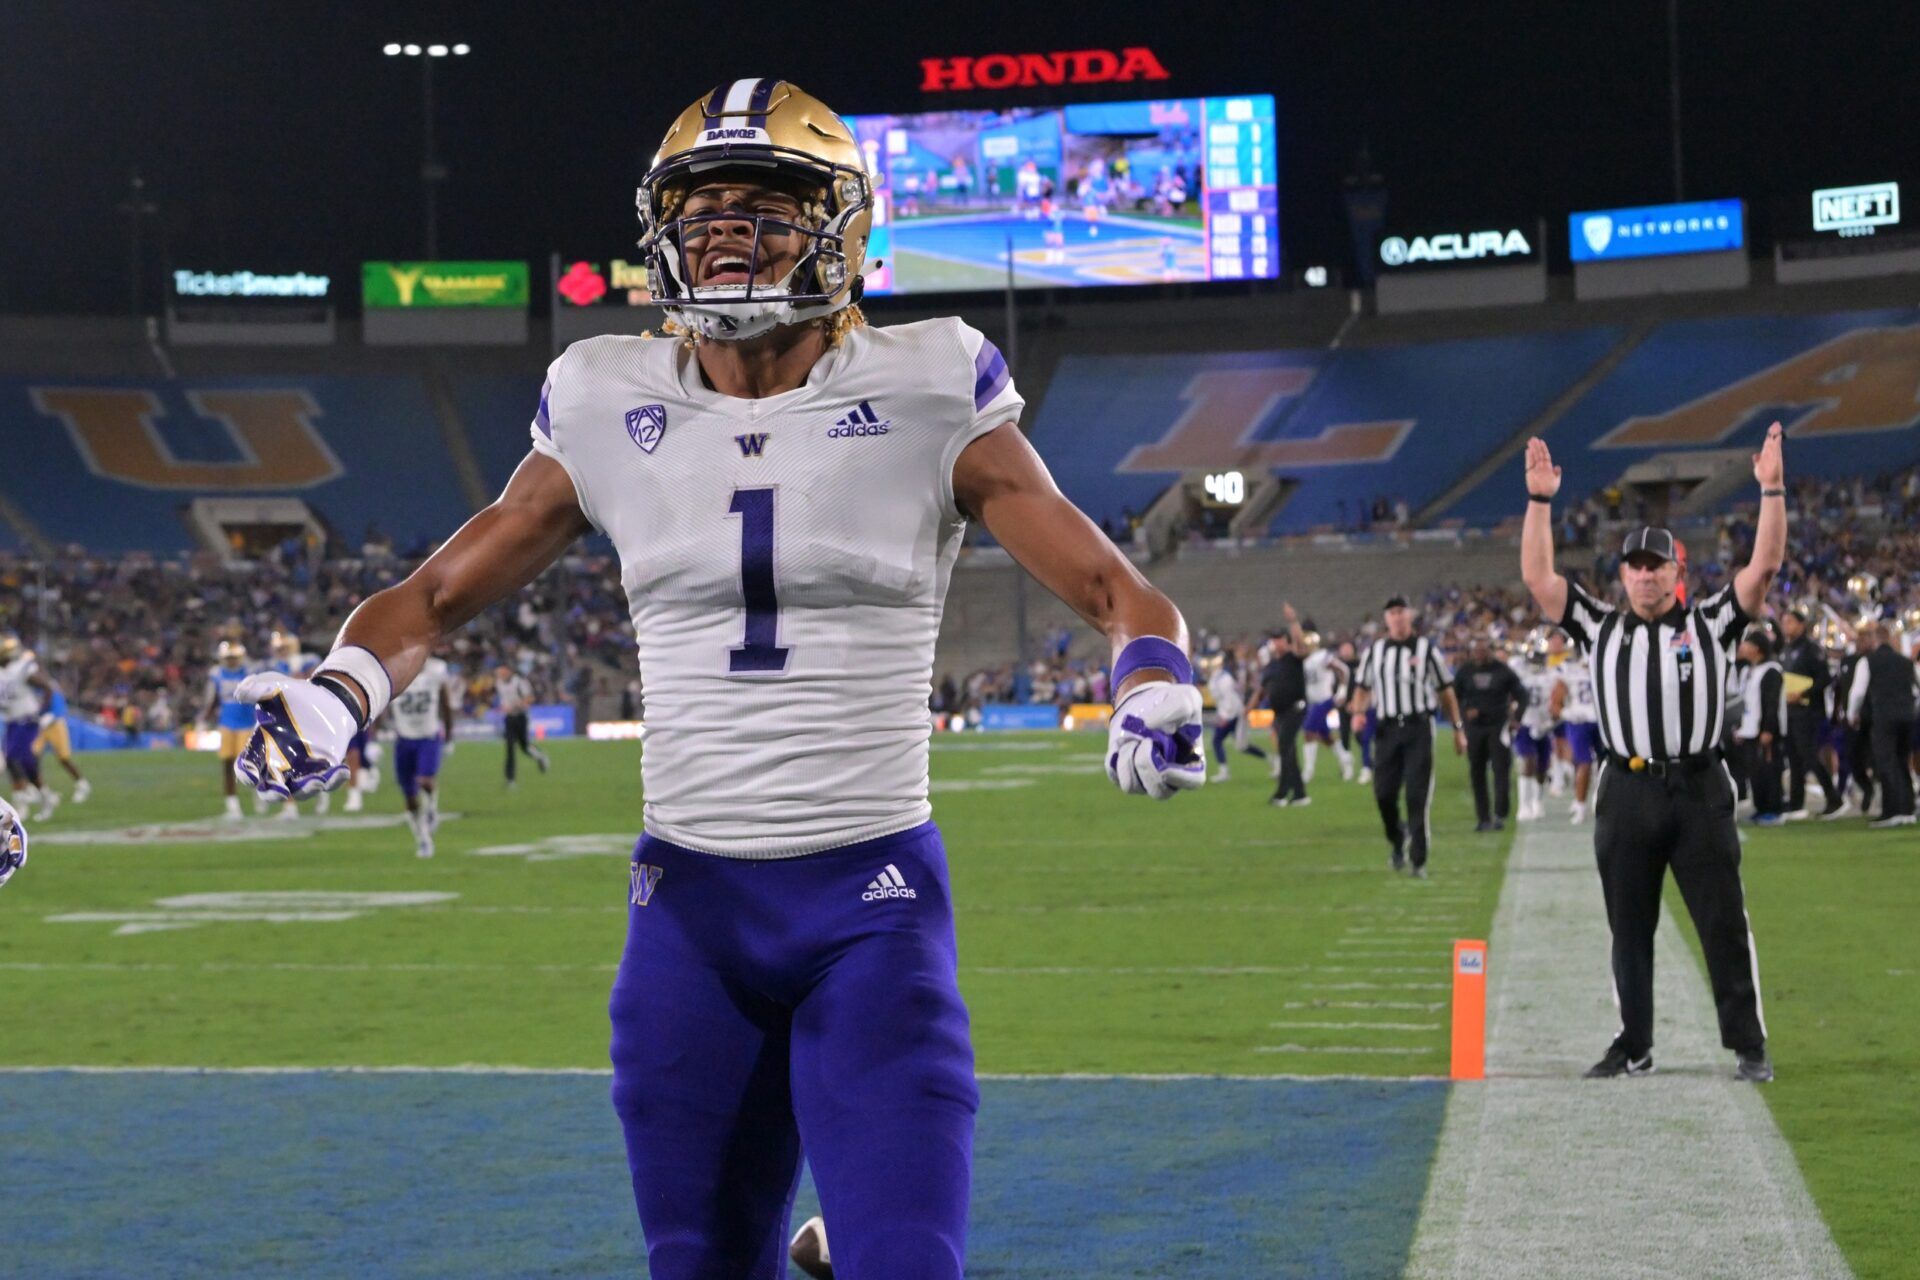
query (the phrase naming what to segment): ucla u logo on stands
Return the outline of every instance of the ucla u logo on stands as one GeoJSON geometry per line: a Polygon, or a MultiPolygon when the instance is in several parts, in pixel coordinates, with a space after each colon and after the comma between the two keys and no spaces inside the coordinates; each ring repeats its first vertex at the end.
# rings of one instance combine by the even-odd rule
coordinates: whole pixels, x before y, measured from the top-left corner
{"type": "Polygon", "coordinates": [[[636,861],[631,864],[630,873],[630,901],[632,905],[643,907],[647,906],[663,874],[663,867],[636,861]]]}
{"type": "Polygon", "coordinates": [[[764,449],[770,433],[761,432],[738,435],[734,437],[740,449],[742,457],[757,458],[763,456],[764,449]]]}
{"type": "Polygon", "coordinates": [[[666,424],[664,405],[652,404],[629,410],[625,416],[626,428],[633,441],[644,452],[650,454],[657,448],[663,438],[666,424]]]}

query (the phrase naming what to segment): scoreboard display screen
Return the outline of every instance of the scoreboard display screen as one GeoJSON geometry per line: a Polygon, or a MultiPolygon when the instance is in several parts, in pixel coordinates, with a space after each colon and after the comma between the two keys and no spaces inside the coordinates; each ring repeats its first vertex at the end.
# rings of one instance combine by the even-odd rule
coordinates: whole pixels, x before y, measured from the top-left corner
{"type": "Polygon", "coordinates": [[[871,295],[1004,289],[1010,275],[1019,288],[1102,286],[1276,278],[1280,273],[1275,106],[1270,94],[1070,105],[1062,107],[848,117],[874,181],[876,203],[865,288],[871,295]]]}

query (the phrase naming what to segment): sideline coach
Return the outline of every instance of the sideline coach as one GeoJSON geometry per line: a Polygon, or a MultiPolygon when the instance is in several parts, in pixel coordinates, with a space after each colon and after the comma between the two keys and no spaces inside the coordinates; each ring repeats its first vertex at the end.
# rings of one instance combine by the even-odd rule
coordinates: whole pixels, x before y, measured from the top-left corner
{"type": "Polygon", "coordinates": [[[1350,715],[1359,719],[1371,705],[1376,711],[1373,784],[1376,801],[1391,848],[1389,865],[1398,872],[1411,860],[1410,875],[1425,880],[1429,848],[1429,819],[1434,780],[1433,749],[1433,715],[1443,704],[1452,723],[1456,753],[1465,754],[1467,743],[1453,686],[1453,676],[1433,639],[1413,632],[1412,613],[1404,596],[1393,596],[1383,608],[1387,635],[1372,642],[1361,657],[1355,675],[1350,715]],[[1405,789],[1406,822],[1400,817],[1400,796],[1405,789]]]}
{"type": "Polygon", "coordinates": [[[1752,557],[1728,585],[1688,606],[1676,599],[1681,576],[1673,536],[1665,529],[1643,528],[1626,537],[1619,574],[1629,607],[1618,611],[1555,572],[1551,504],[1562,477],[1542,439],[1527,445],[1525,478],[1529,497],[1522,537],[1522,577],[1545,617],[1557,618],[1591,665],[1605,759],[1596,790],[1595,850],[1612,936],[1612,969],[1623,1029],[1587,1077],[1635,1076],[1652,1071],[1654,941],[1666,871],[1670,865],[1702,942],[1724,1045],[1737,1053],[1737,1077],[1755,1083],[1771,1080],[1752,937],[1744,905],[1734,787],[1720,752],[1732,652],[1750,618],[1758,614],[1784,558],[1786,525],[1781,425],[1774,423],[1752,465],[1762,495],[1752,557]]]}

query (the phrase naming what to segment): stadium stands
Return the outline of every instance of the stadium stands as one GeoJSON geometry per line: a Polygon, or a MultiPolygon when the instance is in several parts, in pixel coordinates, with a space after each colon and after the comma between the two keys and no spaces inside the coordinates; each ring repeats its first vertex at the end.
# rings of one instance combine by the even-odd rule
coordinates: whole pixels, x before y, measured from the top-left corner
{"type": "Polygon", "coordinates": [[[1192,470],[1273,470],[1302,482],[1271,523],[1275,535],[1358,526],[1377,497],[1421,507],[1532,419],[1619,340],[1618,330],[1596,330],[1367,349],[1303,350],[1150,356],[1077,356],[1063,360],[1032,423],[1033,438],[1067,495],[1097,519],[1118,520],[1126,508],[1141,512],[1173,480],[1192,470]]]}
{"type": "Polygon", "coordinates": [[[51,543],[82,545],[95,552],[184,552],[200,545],[180,513],[194,496],[290,495],[303,499],[336,533],[353,538],[376,521],[407,545],[444,535],[472,511],[454,475],[432,404],[417,378],[304,376],[147,379],[10,378],[0,382],[0,436],[9,442],[4,495],[51,543]]]}

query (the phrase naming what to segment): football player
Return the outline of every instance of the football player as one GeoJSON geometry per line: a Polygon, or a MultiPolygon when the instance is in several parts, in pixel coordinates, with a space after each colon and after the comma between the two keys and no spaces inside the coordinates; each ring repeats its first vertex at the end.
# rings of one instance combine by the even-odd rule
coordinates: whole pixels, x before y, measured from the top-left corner
{"type": "Polygon", "coordinates": [[[1303,663],[1307,687],[1308,709],[1303,728],[1303,758],[1302,781],[1312,783],[1318,751],[1323,744],[1336,754],[1344,781],[1353,781],[1353,758],[1340,733],[1341,714],[1339,710],[1351,694],[1352,669],[1335,652],[1325,647],[1319,634],[1308,630],[1304,635],[1306,655],[1303,663]]]}
{"type": "Polygon", "coordinates": [[[1561,680],[1554,694],[1556,705],[1551,709],[1564,727],[1564,736],[1574,773],[1574,800],[1569,821],[1577,826],[1588,817],[1588,799],[1599,744],[1598,708],[1591,671],[1586,660],[1576,652],[1571,652],[1556,670],[1561,680]]]}
{"type": "Polygon", "coordinates": [[[34,652],[24,647],[17,634],[10,632],[0,633],[0,717],[4,718],[4,758],[15,796],[26,808],[38,804],[37,820],[49,820],[60,798],[57,792],[42,783],[38,744],[44,695],[51,695],[55,686],[41,668],[34,652]]]}
{"type": "MultiPolygon", "coordinates": [[[[4,799],[0,797],[0,886],[4,886],[26,863],[28,856],[28,842],[26,830],[16,810],[4,799]]],[[[824,1237],[821,1245],[824,1251],[824,1237]]]]}
{"type": "Polygon", "coordinates": [[[85,802],[90,794],[90,781],[86,778],[73,759],[69,726],[67,722],[68,706],[64,692],[56,684],[50,690],[46,709],[39,718],[40,730],[34,749],[37,756],[42,756],[49,751],[74,781],[71,799],[76,805],[85,802]]]}
{"type": "Polygon", "coordinates": [[[873,201],[859,146],[841,118],[790,83],[764,78],[722,85],[675,120],[637,194],[653,297],[677,323],[666,338],[598,337],[574,344],[551,365],[531,427],[531,451],[502,492],[406,580],[359,605],[310,682],[262,674],[245,686],[263,721],[237,766],[260,788],[304,794],[339,784],[346,739],[409,686],[439,639],[529,582],[593,528],[619,551],[648,699],[643,824],[630,871],[628,940],[611,996],[613,1087],[654,1280],[777,1276],[802,1146],[835,1228],[835,1269],[855,1279],[948,1280],[962,1274],[977,1087],[957,964],[946,858],[927,798],[932,660],[946,583],[971,520],[1110,640],[1115,704],[1104,766],[1121,791],[1164,799],[1205,782],[1200,709],[1182,616],[1059,491],[1017,425],[1023,402],[995,346],[955,318],[871,329],[857,310],[873,201]]]}
{"type": "MultiPolygon", "coordinates": [[[[236,789],[234,766],[255,727],[254,707],[238,692],[251,673],[244,644],[230,640],[220,642],[216,652],[216,664],[209,673],[207,700],[200,718],[203,725],[210,721],[216,724],[220,738],[219,753],[224,793],[224,817],[233,822],[243,817],[236,789]]],[[[256,812],[265,813],[269,803],[269,795],[262,793],[256,797],[256,812]]]]}
{"type": "Polygon", "coordinates": [[[386,717],[396,736],[393,760],[395,776],[407,806],[409,826],[415,837],[417,857],[429,859],[434,855],[433,835],[439,824],[437,805],[437,779],[443,742],[452,741],[453,709],[449,688],[452,678],[447,661],[437,656],[427,659],[413,683],[390,702],[386,717]]]}

